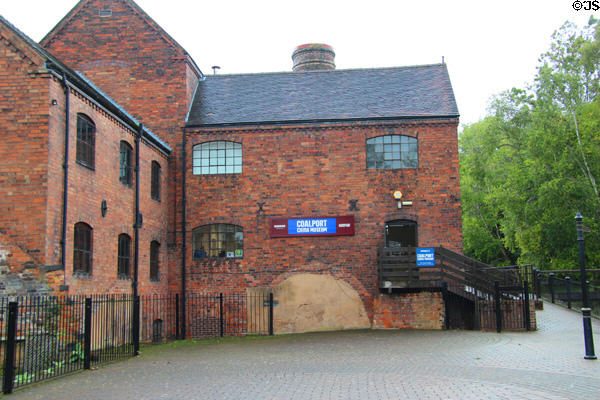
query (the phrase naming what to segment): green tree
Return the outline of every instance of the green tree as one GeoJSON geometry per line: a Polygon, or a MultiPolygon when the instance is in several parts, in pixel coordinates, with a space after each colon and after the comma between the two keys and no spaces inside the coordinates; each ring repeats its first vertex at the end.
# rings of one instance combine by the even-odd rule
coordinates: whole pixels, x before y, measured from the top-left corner
{"type": "Polygon", "coordinates": [[[501,94],[493,100],[488,115],[483,121],[466,127],[459,138],[463,205],[464,250],[466,254],[492,264],[533,263],[540,267],[555,268],[574,268],[577,260],[577,245],[575,239],[574,215],[579,210],[585,217],[584,224],[590,228],[586,243],[588,259],[596,266],[600,260],[600,251],[598,230],[600,223],[600,199],[597,179],[600,175],[600,104],[599,100],[600,30],[597,20],[592,18],[585,29],[578,31],[574,25],[567,23],[554,34],[551,49],[541,57],[541,65],[532,86],[526,90],[514,89],[501,94]]]}

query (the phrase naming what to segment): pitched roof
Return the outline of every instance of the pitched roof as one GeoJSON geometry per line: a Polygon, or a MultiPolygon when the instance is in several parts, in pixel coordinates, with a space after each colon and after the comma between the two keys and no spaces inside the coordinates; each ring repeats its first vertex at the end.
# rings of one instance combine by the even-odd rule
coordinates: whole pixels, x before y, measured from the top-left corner
{"type": "MultiPolygon", "coordinates": [[[[26,35],[0,15],[0,23],[5,25],[34,51],[42,57],[45,61],[45,68],[59,76],[65,76],[70,85],[76,88],[110,112],[133,130],[137,129],[140,124],[137,120],[117,103],[104,93],[82,74],[69,68],[57,58],[26,35]]],[[[170,154],[172,149],[156,135],[143,126],[142,136],[147,140],[152,143],[165,153],[170,154]]]]}
{"type": "Polygon", "coordinates": [[[199,82],[188,116],[187,126],[272,123],[312,121],[326,121],[413,118],[458,117],[458,110],[445,64],[427,65],[391,68],[293,72],[234,75],[211,75],[199,82]]]}

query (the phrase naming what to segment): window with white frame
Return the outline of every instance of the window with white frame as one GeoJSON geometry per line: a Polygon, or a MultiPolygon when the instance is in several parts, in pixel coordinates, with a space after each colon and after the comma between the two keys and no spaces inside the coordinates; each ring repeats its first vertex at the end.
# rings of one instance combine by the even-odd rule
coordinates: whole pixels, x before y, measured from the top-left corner
{"type": "Polygon", "coordinates": [[[418,168],[418,155],[417,138],[403,135],[385,135],[371,138],[366,141],[366,151],[367,169],[391,169],[418,168]]]}
{"type": "Polygon", "coordinates": [[[227,174],[242,173],[242,144],[230,141],[212,141],[198,144],[193,147],[193,175],[227,174]]]}

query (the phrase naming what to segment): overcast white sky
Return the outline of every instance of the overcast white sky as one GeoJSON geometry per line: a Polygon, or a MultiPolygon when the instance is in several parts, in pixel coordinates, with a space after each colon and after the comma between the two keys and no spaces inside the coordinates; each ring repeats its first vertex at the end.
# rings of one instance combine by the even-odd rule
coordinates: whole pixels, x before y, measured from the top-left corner
{"type": "MultiPolygon", "coordinates": [[[[205,74],[212,73],[211,65],[219,65],[223,74],[280,71],[291,71],[291,54],[296,45],[311,42],[323,42],[335,47],[337,69],[383,67],[437,63],[445,56],[463,124],[475,122],[484,117],[490,96],[515,86],[522,87],[533,79],[540,54],[549,48],[551,34],[568,20],[582,26],[587,22],[593,11],[574,11],[573,0],[431,1],[380,0],[362,1],[305,0],[301,1],[269,0],[236,1],[230,0],[196,1],[184,0],[135,0],[145,11],[189,52],[205,74]]],[[[1,0],[0,14],[38,42],[76,4],[77,0],[1,0]]]]}

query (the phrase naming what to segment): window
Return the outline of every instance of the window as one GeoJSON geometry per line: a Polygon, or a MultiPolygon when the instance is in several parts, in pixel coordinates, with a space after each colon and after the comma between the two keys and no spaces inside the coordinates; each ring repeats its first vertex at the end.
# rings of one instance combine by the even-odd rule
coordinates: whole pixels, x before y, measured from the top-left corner
{"type": "Polygon", "coordinates": [[[77,132],[76,155],[76,161],[81,164],[89,168],[94,169],[95,165],[95,134],[96,130],[95,125],[90,118],[82,114],[77,114],[77,132]]]}
{"type": "Polygon", "coordinates": [[[126,141],[121,141],[120,144],[119,179],[121,183],[128,186],[132,186],[132,170],[131,166],[132,152],[132,148],[126,141]]]}
{"type": "Polygon", "coordinates": [[[152,241],[150,245],[150,281],[160,281],[159,274],[159,263],[160,243],[156,241],[152,241]]]}
{"type": "Polygon", "coordinates": [[[243,230],[240,226],[228,224],[212,224],[199,227],[193,230],[193,242],[194,258],[201,259],[206,257],[217,258],[239,258],[243,257],[243,230]]]}
{"type": "Polygon", "coordinates": [[[197,175],[212,174],[229,174],[242,172],[242,144],[229,141],[214,141],[198,144],[193,147],[193,174],[197,175]]]}
{"type": "Polygon", "coordinates": [[[418,159],[417,138],[401,135],[386,135],[368,139],[366,142],[367,169],[389,169],[418,168],[418,159]]]}
{"type": "Polygon", "coordinates": [[[80,222],[75,224],[74,229],[74,242],[73,265],[73,272],[81,274],[92,274],[92,233],[93,231],[91,227],[85,223],[80,222]]]}
{"type": "Polygon", "coordinates": [[[118,237],[118,279],[130,279],[131,263],[131,238],[126,234],[120,234],[118,237]]]}
{"type": "Polygon", "coordinates": [[[160,183],[161,167],[159,163],[155,161],[152,161],[151,166],[151,198],[155,200],[160,201],[160,183]]]}

